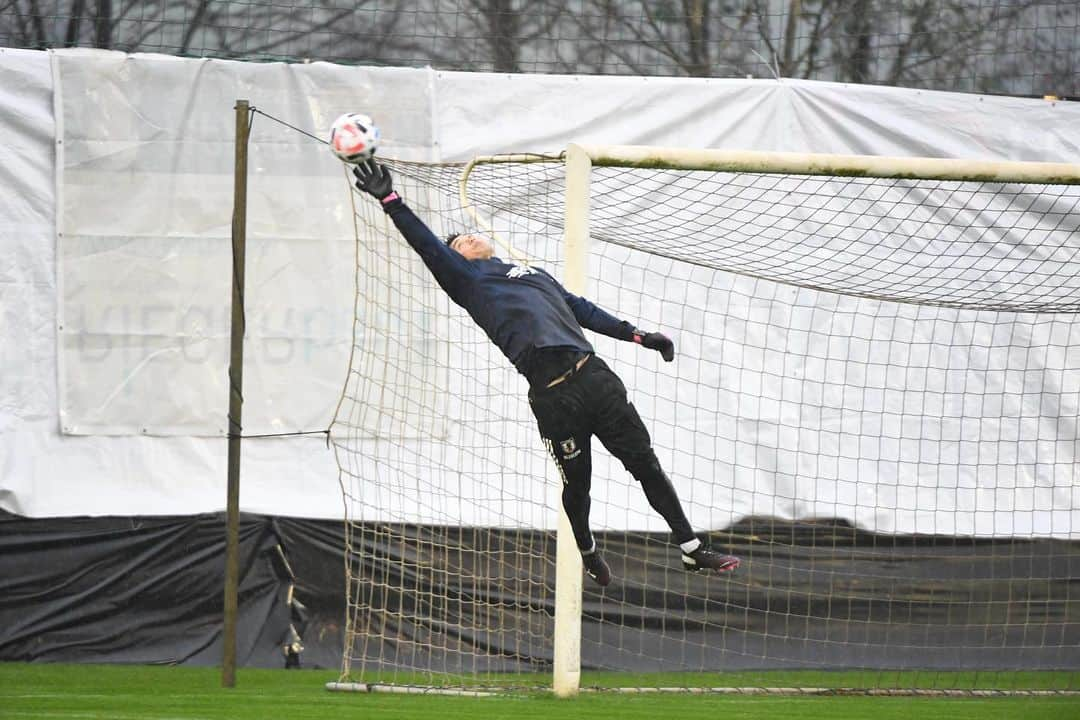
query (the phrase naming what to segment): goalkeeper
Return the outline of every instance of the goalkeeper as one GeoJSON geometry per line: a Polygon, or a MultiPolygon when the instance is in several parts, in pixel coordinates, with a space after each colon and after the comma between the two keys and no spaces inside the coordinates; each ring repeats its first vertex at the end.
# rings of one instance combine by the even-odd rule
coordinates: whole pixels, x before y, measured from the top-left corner
{"type": "Polygon", "coordinates": [[[479,234],[460,234],[441,242],[394,191],[389,170],[371,159],[355,168],[356,187],[376,199],[452,300],[461,305],[530,383],[529,400],[541,435],[559,467],[563,482],[562,500],[588,575],[603,587],[611,582],[611,571],[597,547],[589,525],[591,470],[591,438],[594,434],[641,485],[651,506],[666,520],[682,550],[682,563],[688,571],[720,573],[738,568],[740,559],[712,550],[695,535],[672,486],[653,451],[648,431],[627,396],[622,380],[594,353],[581,328],[657,350],[668,363],[674,359],[674,342],[658,332],[645,333],[616,318],[584,298],[572,294],[542,269],[506,263],[494,256],[492,244],[479,234]]]}

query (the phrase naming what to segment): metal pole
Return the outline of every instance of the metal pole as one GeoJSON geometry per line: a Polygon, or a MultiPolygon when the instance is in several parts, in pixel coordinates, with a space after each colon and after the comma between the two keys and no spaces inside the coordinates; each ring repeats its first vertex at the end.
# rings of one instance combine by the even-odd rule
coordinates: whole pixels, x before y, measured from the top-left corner
{"type": "Polygon", "coordinates": [[[243,342],[245,326],[244,293],[246,231],[247,151],[250,112],[248,100],[238,100],[235,107],[236,121],[234,184],[234,205],[232,223],[232,288],[231,311],[231,346],[229,372],[228,451],[228,469],[226,515],[226,547],[223,638],[222,687],[235,688],[239,571],[239,499],[243,390],[243,342]]]}

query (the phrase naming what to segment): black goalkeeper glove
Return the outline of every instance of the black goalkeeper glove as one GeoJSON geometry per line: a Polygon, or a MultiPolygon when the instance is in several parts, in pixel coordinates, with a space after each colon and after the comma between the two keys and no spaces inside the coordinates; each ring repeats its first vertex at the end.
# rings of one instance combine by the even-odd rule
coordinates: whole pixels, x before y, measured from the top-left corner
{"type": "Polygon", "coordinates": [[[673,361],[674,357],[674,342],[664,334],[656,332],[646,333],[636,329],[633,332],[633,342],[640,344],[644,347],[649,349],[658,351],[661,355],[664,361],[669,362],[673,361]]]}
{"type": "Polygon", "coordinates": [[[379,201],[385,209],[389,209],[389,204],[396,200],[401,200],[393,189],[391,173],[385,166],[378,163],[372,158],[358,165],[353,169],[353,174],[357,179],[355,184],[358,189],[370,195],[379,201]]]}

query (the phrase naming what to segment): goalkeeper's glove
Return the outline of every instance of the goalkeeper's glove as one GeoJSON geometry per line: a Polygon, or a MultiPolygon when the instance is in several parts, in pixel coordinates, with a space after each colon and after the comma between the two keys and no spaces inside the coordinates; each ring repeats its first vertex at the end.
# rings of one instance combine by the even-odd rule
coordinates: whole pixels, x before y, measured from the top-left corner
{"type": "Polygon", "coordinates": [[[674,358],[674,344],[672,340],[662,333],[656,332],[648,333],[635,329],[632,338],[633,342],[640,344],[644,347],[660,352],[664,361],[671,362],[674,358]]]}
{"type": "Polygon", "coordinates": [[[353,170],[353,174],[357,179],[355,184],[358,189],[370,195],[380,202],[384,209],[389,210],[392,204],[396,201],[400,202],[400,196],[393,190],[391,173],[385,166],[378,163],[372,158],[362,163],[358,164],[353,170]]]}

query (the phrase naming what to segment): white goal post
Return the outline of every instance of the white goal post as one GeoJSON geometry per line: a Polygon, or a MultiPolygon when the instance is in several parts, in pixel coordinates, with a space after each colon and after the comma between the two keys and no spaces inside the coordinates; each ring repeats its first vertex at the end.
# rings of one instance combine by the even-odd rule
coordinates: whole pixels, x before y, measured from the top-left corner
{"type": "MultiPolygon", "coordinates": [[[[483,500],[462,520],[445,510],[457,503],[424,496],[425,462],[450,475],[469,454],[435,442],[477,422],[483,447],[514,447],[528,434],[529,416],[508,436],[493,434],[506,417],[501,393],[485,390],[483,339],[466,339],[465,360],[453,349],[430,349],[431,366],[381,367],[370,348],[382,341],[365,302],[382,317],[432,285],[407,247],[388,260],[383,249],[358,262],[358,276],[385,261],[368,300],[358,300],[356,355],[333,431],[352,537],[402,548],[386,555],[404,568],[351,578],[343,682],[355,666],[404,667],[429,673],[438,661],[456,678],[473,668],[536,661],[531,644],[547,633],[553,692],[572,697],[582,688],[583,611],[598,628],[587,642],[596,668],[609,649],[615,669],[663,666],[647,654],[653,642],[678,659],[676,670],[712,671],[729,655],[752,667],[835,667],[821,654],[842,645],[856,668],[916,667],[926,654],[941,668],[1004,635],[997,649],[1030,652],[1041,669],[1067,660],[1077,628],[1055,614],[1072,602],[1061,568],[1074,561],[1080,504],[1072,500],[1068,429],[1077,421],[1080,291],[1080,164],[834,155],[571,144],[561,156],[517,155],[478,157],[464,167],[389,162],[408,199],[427,203],[418,214],[444,232],[469,222],[533,245],[523,255],[556,265],[567,291],[613,302],[615,314],[650,311],[649,304],[673,303],[666,316],[699,366],[688,372],[686,396],[642,364],[630,368],[655,412],[642,415],[682,474],[722,470],[751,478],[742,485],[717,480],[707,493],[691,488],[689,498],[707,530],[723,534],[736,554],[751,553],[742,578],[766,567],[754,584],[740,578],[693,584],[674,575],[655,531],[634,536],[647,557],[616,556],[617,570],[634,573],[634,600],[583,588],[581,557],[560,507],[553,580],[528,583],[554,596],[551,613],[510,649],[495,641],[513,619],[491,616],[506,609],[507,579],[489,606],[480,576],[459,597],[436,594],[478,567],[465,554],[497,543],[489,537],[470,545],[448,526],[530,527],[529,511],[484,519],[483,500]],[[950,537],[1064,542],[1045,551],[1051,568],[1037,582],[1049,615],[999,620],[997,598],[963,616],[989,591],[973,576],[957,601],[938,588],[948,579],[860,568],[907,559],[907,548],[946,546],[950,537]],[[730,532],[732,523],[762,517],[844,519],[819,542],[812,522],[800,542],[730,532]],[[636,604],[658,580],[666,596],[693,606],[672,622],[668,610],[636,604]],[[422,604],[443,615],[429,624],[407,598],[424,572],[432,576],[422,604]],[[875,632],[889,638],[892,622],[902,629],[894,657],[872,658],[875,632]],[[1054,372],[1053,403],[1031,401],[1043,366],[1054,372]],[[948,646],[934,612],[962,616],[955,646],[948,646]],[[439,529],[416,531],[416,540],[431,543],[434,560],[412,559],[410,523],[439,529]],[[518,181],[515,167],[560,164],[563,172],[518,181]],[[450,618],[452,608],[465,606],[487,624],[476,631],[450,618]],[[636,278],[652,275],[656,288],[675,288],[676,299],[621,279],[622,270],[636,278]],[[797,575],[818,572],[825,591],[784,584],[797,575]],[[402,448],[365,455],[373,440],[385,444],[401,426],[402,448]],[[406,386],[417,377],[435,387],[414,403],[406,386]],[[444,405],[436,391],[443,386],[476,394],[444,405]],[[536,255],[538,236],[562,235],[558,248],[536,255]],[[803,366],[794,371],[768,354],[795,354],[803,366]],[[1031,415],[1036,440],[1012,428],[1031,415]],[[388,596],[401,606],[372,622],[388,596]],[[434,509],[426,517],[410,509],[418,497],[434,509]],[[721,332],[727,301],[741,303],[721,332]],[[608,618],[635,614],[626,630],[608,618]],[[387,478],[372,494],[368,472],[387,478]],[[438,635],[437,653],[416,648],[438,635]],[[377,396],[392,398],[380,420],[377,396]],[[748,402],[736,412],[725,407],[744,395],[748,402]],[[864,576],[877,583],[873,594],[858,584],[864,576]],[[730,618],[742,619],[740,632],[727,633],[730,618]],[[353,652],[354,638],[366,634],[372,640],[353,652]],[[741,314],[766,307],[764,321],[741,314]],[[986,506],[984,491],[1006,498],[986,506]],[[501,228],[488,227],[491,215],[503,215],[501,228]],[[399,498],[387,484],[405,480],[399,498]],[[965,380],[983,369],[991,380],[965,380]],[[377,517],[392,505],[401,516],[377,517]],[[833,623],[844,640],[827,635],[833,623]]],[[[358,246],[397,247],[394,230],[377,211],[359,203],[358,246]]],[[[490,475],[529,476],[496,451],[480,463],[509,463],[490,475]]],[[[512,539],[531,568],[540,552],[534,539],[512,539]]],[[[963,562],[997,562],[1003,552],[975,548],[963,562]]],[[[349,546],[347,567],[364,566],[363,550],[349,546]]],[[[533,598],[514,604],[544,615],[545,600],[533,598]]],[[[468,325],[449,309],[454,343],[468,325]]],[[[1012,589],[1005,569],[991,571],[990,580],[1012,589]]],[[[930,562],[947,562],[956,554],[930,549],[930,562]]],[[[445,299],[432,292],[433,312],[444,313],[445,299]]],[[[394,329],[415,318],[390,317],[394,329]]],[[[515,502],[529,493],[514,485],[515,502]]],[[[904,690],[873,684],[868,691],[904,690]]]]}
{"type": "Polygon", "coordinates": [[[579,154],[588,160],[588,167],[610,166],[686,170],[698,170],[848,177],[897,178],[1011,183],[1080,184],[1080,163],[969,160],[961,159],[827,154],[706,149],[668,148],[645,146],[614,146],[569,144],[566,151],[567,162],[579,154]]]}

